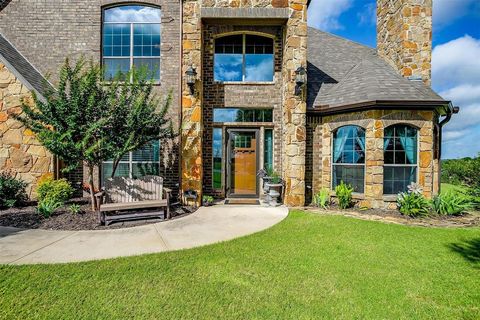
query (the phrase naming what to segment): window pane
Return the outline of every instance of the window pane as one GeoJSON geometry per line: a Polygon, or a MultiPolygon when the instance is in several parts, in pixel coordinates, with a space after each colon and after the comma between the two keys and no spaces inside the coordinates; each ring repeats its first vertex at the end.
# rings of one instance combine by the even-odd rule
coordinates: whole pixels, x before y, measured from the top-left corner
{"type": "Polygon", "coordinates": [[[147,145],[133,152],[132,153],[132,161],[149,162],[159,162],[159,141],[156,141],[152,143],[147,145]]]}
{"type": "Polygon", "coordinates": [[[235,35],[231,36],[228,36],[219,38],[215,40],[215,53],[218,54],[224,54],[229,53],[238,54],[242,54],[243,48],[242,50],[243,44],[243,35],[235,35]]]}
{"type": "Polygon", "coordinates": [[[147,73],[147,78],[158,81],[160,80],[160,60],[157,58],[136,58],[133,60],[134,66],[137,70],[140,70],[147,73]]]}
{"type": "Polygon", "coordinates": [[[273,81],[274,71],[274,59],[273,54],[245,54],[245,81],[273,81]]]}
{"type": "Polygon", "coordinates": [[[216,122],[272,122],[273,116],[273,109],[257,109],[225,108],[215,108],[213,113],[213,121],[216,122]]]}
{"type": "Polygon", "coordinates": [[[359,166],[337,165],[333,165],[333,186],[334,188],[338,185],[343,181],[345,183],[350,185],[354,188],[354,192],[363,193],[364,191],[364,166],[361,165],[359,166]]]}
{"type": "Polygon", "coordinates": [[[134,56],[160,56],[160,24],[134,24],[134,56]]]}
{"type": "Polygon", "coordinates": [[[358,163],[365,163],[365,131],[363,128],[356,126],[344,126],[335,131],[333,141],[333,145],[334,163],[349,163],[353,164],[358,163]]]}
{"type": "Polygon", "coordinates": [[[214,81],[242,81],[243,66],[242,59],[242,54],[215,54],[214,59],[214,81]]]}
{"type": "Polygon", "coordinates": [[[408,187],[411,183],[416,182],[416,167],[407,166],[405,167],[400,167],[384,166],[384,194],[397,194],[401,192],[406,192],[408,187]]]}
{"type": "Polygon", "coordinates": [[[406,125],[393,125],[385,129],[384,146],[384,160],[385,164],[417,164],[417,129],[406,125]]]}
{"type": "Polygon", "coordinates": [[[160,9],[146,6],[120,6],[105,10],[104,19],[105,22],[160,22],[161,18],[161,13],[160,9]]]}
{"type": "Polygon", "coordinates": [[[273,54],[273,39],[267,37],[252,35],[246,35],[246,53],[249,54],[273,54]]]}
{"type": "Polygon", "coordinates": [[[103,49],[104,56],[130,56],[130,24],[108,24],[104,26],[103,49]]]}
{"type": "Polygon", "coordinates": [[[116,58],[105,58],[103,59],[104,67],[104,76],[106,80],[110,80],[118,76],[122,79],[124,80],[125,78],[125,73],[129,72],[130,66],[130,61],[127,57],[127,59],[121,58],[120,59],[116,58]]]}
{"type": "Polygon", "coordinates": [[[213,189],[221,189],[222,185],[222,128],[214,128],[213,131],[213,155],[212,153],[213,159],[213,173],[212,171],[213,179],[213,189]]]}
{"type": "Polygon", "coordinates": [[[272,170],[273,170],[273,130],[271,129],[265,129],[264,153],[264,167],[267,171],[272,170]]]}
{"type": "MultiPolygon", "coordinates": [[[[127,163],[119,163],[115,172],[115,176],[118,177],[120,176],[125,177],[129,177],[129,164],[127,163]]],[[[103,177],[103,181],[111,177],[112,170],[113,168],[113,164],[111,163],[104,163],[102,167],[103,177]]]]}
{"type": "Polygon", "coordinates": [[[132,166],[132,178],[139,178],[148,175],[159,175],[159,163],[133,163],[132,166]]]}

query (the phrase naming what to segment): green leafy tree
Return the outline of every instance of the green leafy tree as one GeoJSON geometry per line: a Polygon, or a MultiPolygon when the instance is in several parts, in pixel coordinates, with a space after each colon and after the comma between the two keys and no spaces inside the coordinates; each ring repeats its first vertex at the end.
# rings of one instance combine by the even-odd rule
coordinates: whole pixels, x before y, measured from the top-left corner
{"type": "Polygon", "coordinates": [[[23,104],[23,114],[17,117],[26,127],[32,130],[43,145],[66,164],[64,171],[72,170],[82,163],[87,168],[92,207],[94,211],[97,207],[94,192],[100,188],[94,184],[94,168],[100,166],[104,160],[113,159],[117,162],[125,154],[153,140],[173,136],[167,132],[173,132],[171,122],[166,118],[170,97],[164,106],[158,111],[154,104],[159,101],[152,93],[152,83],[140,74],[133,71],[126,76],[119,74],[109,83],[104,82],[102,69],[99,65],[80,59],[73,67],[67,59],[60,70],[57,90],[51,90],[45,94],[45,102],[33,94],[34,107],[23,104]],[[127,83],[122,79],[132,79],[127,83]]]}

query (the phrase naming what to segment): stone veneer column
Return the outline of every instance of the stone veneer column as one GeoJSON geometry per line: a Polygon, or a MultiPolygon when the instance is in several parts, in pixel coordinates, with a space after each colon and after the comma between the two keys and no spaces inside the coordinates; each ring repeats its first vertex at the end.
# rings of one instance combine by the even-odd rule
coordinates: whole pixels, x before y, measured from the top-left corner
{"type": "Polygon", "coordinates": [[[43,174],[53,171],[53,158],[41,144],[36,139],[33,132],[26,128],[19,122],[13,118],[13,115],[22,113],[21,109],[22,99],[28,103],[33,103],[30,91],[12,72],[10,72],[4,64],[0,63],[0,172],[9,171],[17,178],[27,183],[27,193],[31,199],[37,197],[35,192],[37,181],[43,174]]]}
{"type": "Polygon", "coordinates": [[[419,170],[418,177],[418,183],[422,186],[424,195],[428,198],[432,197],[434,193],[433,180],[434,171],[433,150],[433,114],[431,113],[425,112],[421,115],[425,118],[429,117],[428,118],[420,129],[419,132],[419,146],[418,169],[419,170]]]}
{"type": "Polygon", "coordinates": [[[202,68],[201,38],[202,26],[200,14],[200,1],[190,0],[183,3],[183,27],[182,44],[183,48],[182,57],[182,120],[181,133],[182,137],[181,152],[181,189],[184,191],[188,189],[192,189],[197,191],[199,195],[197,204],[200,205],[202,196],[202,180],[203,176],[202,163],[202,137],[203,133],[202,116],[202,84],[201,80],[202,68]],[[195,87],[195,93],[192,95],[188,86],[185,81],[185,71],[191,66],[195,67],[199,78],[195,87]]]}
{"type": "Polygon", "coordinates": [[[383,166],[384,162],[383,149],[383,143],[384,129],[382,121],[378,120],[381,116],[380,111],[375,114],[371,114],[370,117],[377,120],[371,120],[366,129],[366,150],[365,157],[366,155],[365,172],[365,199],[361,204],[361,206],[370,207],[381,207],[383,202],[383,166]]]}
{"type": "Polygon", "coordinates": [[[295,95],[295,71],[299,66],[307,67],[307,34],[306,17],[307,11],[306,0],[291,0],[289,4],[292,11],[292,14],[285,27],[285,41],[283,63],[283,134],[283,177],[285,180],[285,204],[289,206],[303,206],[305,203],[305,164],[306,142],[306,104],[304,95],[298,96],[295,95]]]}
{"type": "Polygon", "coordinates": [[[382,57],[405,77],[421,77],[425,84],[430,84],[431,76],[432,29],[432,0],[377,0],[377,48],[378,54],[382,57]]]}

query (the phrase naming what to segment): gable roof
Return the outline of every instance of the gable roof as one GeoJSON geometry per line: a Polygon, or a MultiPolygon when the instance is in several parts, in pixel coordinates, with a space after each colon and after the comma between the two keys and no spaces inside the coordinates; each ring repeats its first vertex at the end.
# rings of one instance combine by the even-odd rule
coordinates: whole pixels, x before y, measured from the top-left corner
{"type": "Polygon", "coordinates": [[[314,109],[327,112],[340,109],[346,106],[376,104],[380,102],[393,102],[423,105],[444,105],[450,103],[439,96],[428,86],[419,81],[408,80],[400,75],[386,62],[376,54],[376,50],[313,28],[308,28],[308,48],[307,59],[308,85],[307,108],[314,109]]]}
{"type": "Polygon", "coordinates": [[[0,61],[4,63],[11,72],[30,90],[33,90],[42,98],[48,90],[53,90],[52,86],[43,76],[2,34],[0,34],[0,61]]]}

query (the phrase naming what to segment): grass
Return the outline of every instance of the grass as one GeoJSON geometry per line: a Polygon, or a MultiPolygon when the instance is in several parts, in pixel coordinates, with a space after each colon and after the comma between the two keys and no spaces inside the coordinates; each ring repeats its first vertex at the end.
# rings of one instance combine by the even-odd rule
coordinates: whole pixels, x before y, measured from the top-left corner
{"type": "Polygon", "coordinates": [[[339,216],[322,216],[293,210],[286,220],[266,231],[232,241],[190,250],[76,264],[21,266],[0,266],[0,318],[7,319],[46,318],[79,319],[84,318],[107,319],[117,318],[182,319],[303,319],[336,318],[394,319],[447,318],[480,319],[480,228],[456,229],[412,227],[360,220],[339,216]]]}

